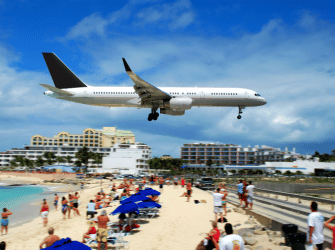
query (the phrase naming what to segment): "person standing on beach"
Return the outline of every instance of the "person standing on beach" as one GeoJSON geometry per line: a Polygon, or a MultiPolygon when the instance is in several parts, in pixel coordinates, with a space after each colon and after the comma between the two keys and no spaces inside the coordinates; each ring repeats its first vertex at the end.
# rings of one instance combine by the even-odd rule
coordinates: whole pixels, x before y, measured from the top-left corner
{"type": "Polygon", "coordinates": [[[61,204],[62,202],[62,211],[64,218],[63,216],[64,221],[66,218],[66,214],[69,208],[68,207],[68,201],[65,199],[67,198],[63,196],[62,199],[61,204]]]}
{"type": "Polygon", "coordinates": [[[252,181],[249,181],[249,185],[246,187],[247,195],[247,202],[250,206],[249,207],[250,210],[252,210],[253,203],[254,191],[255,186],[252,183],[252,181]]]}
{"type": "Polygon", "coordinates": [[[192,190],[192,185],[190,181],[187,183],[186,190],[187,188],[187,202],[189,202],[191,196],[192,190]]]}
{"type": "Polygon", "coordinates": [[[214,203],[214,209],[215,217],[215,221],[217,221],[217,214],[220,214],[221,218],[221,222],[223,223],[224,222],[223,218],[222,207],[222,197],[225,195],[220,193],[220,188],[217,188],[215,193],[213,193],[214,203]]]}
{"type": "Polygon", "coordinates": [[[184,176],[182,176],[181,183],[182,188],[184,188],[185,184],[185,181],[184,176]]]}
{"type": "Polygon", "coordinates": [[[318,207],[317,203],[313,201],[311,204],[311,212],[308,216],[308,231],[307,235],[309,244],[313,244],[317,249],[318,250],[322,250],[323,246],[324,238],[323,232],[324,218],[322,214],[318,212],[317,213],[318,207]]]}
{"type": "Polygon", "coordinates": [[[325,227],[332,231],[333,235],[332,249],[330,250],[334,250],[335,248],[335,226],[332,226],[328,224],[333,221],[334,219],[335,221],[335,216],[333,216],[328,220],[324,223],[324,225],[325,227]]]}
{"type": "Polygon", "coordinates": [[[225,184],[223,183],[221,184],[220,182],[219,189],[220,187],[220,191],[224,196],[222,198],[222,207],[225,213],[224,216],[228,215],[227,214],[227,210],[226,208],[227,206],[227,202],[226,198],[228,194],[228,193],[225,187],[225,184]]]}
{"type": "Polygon", "coordinates": [[[44,243],[46,246],[47,247],[48,247],[52,246],[55,242],[60,240],[60,238],[58,236],[54,235],[54,228],[50,227],[48,230],[49,236],[48,236],[44,239],[40,245],[40,249],[44,249],[43,248],[44,243]]]}
{"type": "Polygon", "coordinates": [[[57,210],[58,202],[59,198],[57,194],[55,194],[54,205],[57,212],[57,210]]]}
{"type": "Polygon", "coordinates": [[[240,201],[240,207],[242,207],[242,203],[243,199],[242,201],[243,191],[243,185],[242,180],[239,180],[238,184],[237,185],[236,184],[238,197],[240,201]]]}
{"type": "Polygon", "coordinates": [[[77,208],[75,210],[80,217],[80,214],[78,208],[79,204],[79,200],[78,200],[80,197],[78,193],[79,192],[75,192],[75,195],[72,196],[74,200],[74,208],[77,208]]]}
{"type": "Polygon", "coordinates": [[[176,175],[174,178],[174,188],[178,188],[178,179],[176,175]]]}
{"type": "Polygon", "coordinates": [[[49,207],[46,201],[44,201],[41,207],[40,214],[43,220],[43,226],[46,227],[48,222],[48,219],[49,207]]]}
{"type": "Polygon", "coordinates": [[[107,244],[107,238],[108,234],[107,227],[107,223],[110,221],[108,217],[107,218],[107,214],[106,210],[102,210],[101,214],[102,215],[98,216],[98,228],[96,238],[98,242],[98,250],[102,249],[101,248],[101,243],[103,242],[105,246],[105,250],[107,250],[108,249],[107,244]]]}
{"type": "Polygon", "coordinates": [[[160,192],[164,192],[163,191],[164,180],[163,177],[160,177],[159,182],[160,186],[159,184],[160,192]]]}
{"type": "Polygon", "coordinates": [[[225,226],[225,231],[227,235],[220,239],[219,244],[220,250],[244,250],[244,242],[242,237],[233,233],[233,228],[231,224],[230,223],[226,223],[225,226]]]}
{"type": "Polygon", "coordinates": [[[7,235],[8,231],[8,225],[9,223],[8,216],[14,214],[6,208],[3,208],[2,218],[1,223],[1,237],[3,234],[3,230],[5,229],[7,235]]]}

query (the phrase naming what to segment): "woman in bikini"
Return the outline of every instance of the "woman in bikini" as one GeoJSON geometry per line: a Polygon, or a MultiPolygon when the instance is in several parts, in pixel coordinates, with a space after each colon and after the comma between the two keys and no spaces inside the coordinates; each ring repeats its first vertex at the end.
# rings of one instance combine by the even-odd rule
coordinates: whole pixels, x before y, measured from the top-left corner
{"type": "Polygon", "coordinates": [[[71,211],[74,207],[74,200],[71,194],[69,194],[69,204],[68,213],[68,217],[70,220],[70,215],[71,211]]]}
{"type": "Polygon", "coordinates": [[[40,213],[43,220],[43,226],[46,227],[48,222],[48,219],[49,207],[46,201],[44,201],[41,207],[40,213]]]}
{"type": "Polygon", "coordinates": [[[8,216],[14,214],[6,208],[3,208],[2,218],[1,223],[1,237],[3,234],[3,230],[5,229],[7,235],[8,231],[8,226],[9,222],[8,220],[8,216]]]}
{"type": "Polygon", "coordinates": [[[78,208],[78,200],[80,196],[79,196],[78,192],[75,192],[75,195],[72,195],[73,201],[73,210],[77,212],[76,213],[80,216],[80,214],[78,208]]]}
{"type": "Polygon", "coordinates": [[[66,214],[69,208],[68,205],[68,200],[67,202],[66,197],[63,196],[62,199],[61,204],[62,202],[62,211],[64,218],[63,216],[64,221],[66,218],[66,214]]]}
{"type": "Polygon", "coordinates": [[[228,194],[228,193],[225,187],[225,184],[222,184],[221,187],[221,191],[220,193],[225,195],[222,198],[222,207],[225,213],[224,214],[225,217],[227,215],[227,211],[226,206],[227,208],[227,202],[226,198],[228,194]]]}

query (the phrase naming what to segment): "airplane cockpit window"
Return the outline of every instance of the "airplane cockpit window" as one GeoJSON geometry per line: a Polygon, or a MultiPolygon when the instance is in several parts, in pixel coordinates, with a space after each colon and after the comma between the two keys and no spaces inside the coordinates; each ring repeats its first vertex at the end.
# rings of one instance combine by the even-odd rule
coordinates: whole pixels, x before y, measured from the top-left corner
{"type": "Polygon", "coordinates": [[[257,93],[255,93],[255,96],[259,96],[260,98],[261,95],[257,93]]]}

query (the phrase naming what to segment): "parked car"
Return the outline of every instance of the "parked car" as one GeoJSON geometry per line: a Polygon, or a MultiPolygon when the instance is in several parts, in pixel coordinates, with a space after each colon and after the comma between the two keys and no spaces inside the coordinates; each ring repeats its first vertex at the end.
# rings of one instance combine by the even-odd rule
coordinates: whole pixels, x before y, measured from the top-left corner
{"type": "Polygon", "coordinates": [[[202,177],[204,178],[197,179],[195,183],[195,186],[201,189],[206,190],[213,190],[215,189],[215,185],[213,179],[208,177],[202,177]]]}

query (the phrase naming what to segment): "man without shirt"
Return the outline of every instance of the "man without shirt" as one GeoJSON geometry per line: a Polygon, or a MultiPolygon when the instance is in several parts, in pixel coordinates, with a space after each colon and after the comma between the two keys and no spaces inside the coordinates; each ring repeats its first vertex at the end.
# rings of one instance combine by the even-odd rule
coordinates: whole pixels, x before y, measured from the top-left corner
{"type": "Polygon", "coordinates": [[[222,201],[222,197],[224,197],[224,194],[220,193],[220,188],[217,188],[215,193],[213,193],[214,202],[214,206],[215,220],[217,223],[217,214],[220,214],[221,218],[221,223],[223,223],[223,216],[222,201]]]}
{"type": "Polygon", "coordinates": [[[227,236],[222,237],[219,242],[219,249],[222,250],[244,250],[244,242],[241,236],[234,234],[233,233],[233,229],[231,224],[230,223],[226,223],[225,226],[225,231],[227,235],[227,236]]]}
{"type": "Polygon", "coordinates": [[[323,232],[324,218],[321,213],[317,212],[318,207],[317,203],[313,201],[311,204],[311,212],[308,216],[308,233],[307,235],[308,239],[308,243],[312,244],[316,246],[317,250],[322,250],[324,239],[323,232]]]}
{"type": "Polygon", "coordinates": [[[102,210],[101,214],[102,215],[98,216],[98,228],[96,238],[98,242],[98,250],[102,249],[101,248],[101,243],[104,242],[105,248],[105,250],[107,250],[108,249],[107,244],[107,238],[108,234],[107,227],[107,223],[110,221],[108,217],[107,218],[107,214],[106,210],[102,210]]]}
{"type": "Polygon", "coordinates": [[[48,247],[52,246],[56,241],[60,240],[60,238],[52,233],[54,233],[54,228],[50,227],[48,230],[49,236],[46,237],[40,245],[40,249],[42,249],[44,244],[45,244],[47,248],[48,247]]]}

